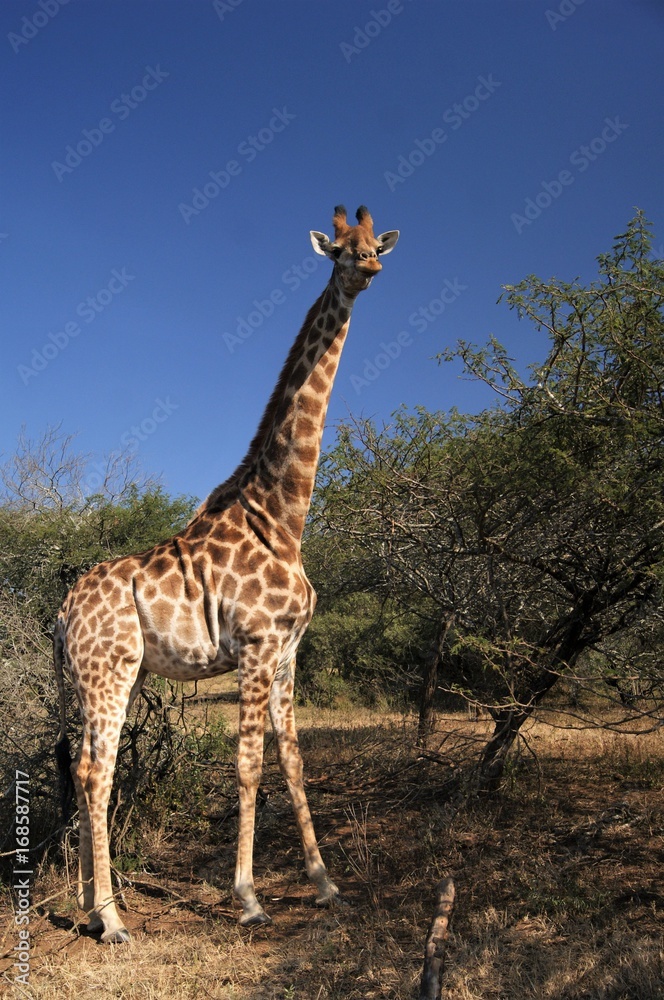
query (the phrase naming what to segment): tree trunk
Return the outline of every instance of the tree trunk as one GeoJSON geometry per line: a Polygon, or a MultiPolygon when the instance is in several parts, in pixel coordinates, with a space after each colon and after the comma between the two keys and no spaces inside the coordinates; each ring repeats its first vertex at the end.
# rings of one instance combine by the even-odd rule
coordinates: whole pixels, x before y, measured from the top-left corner
{"type": "Polygon", "coordinates": [[[432,646],[425,663],[420,698],[420,707],[418,725],[418,744],[424,744],[428,736],[432,733],[435,722],[434,699],[437,683],[438,666],[440,661],[440,653],[432,646]]]}
{"type": "Polygon", "coordinates": [[[452,624],[452,617],[447,617],[439,626],[434,640],[431,645],[424,667],[422,684],[420,696],[420,706],[418,728],[418,744],[424,744],[428,736],[432,733],[435,723],[434,699],[437,686],[438,670],[445,641],[452,624]]]}
{"type": "Polygon", "coordinates": [[[494,732],[483,752],[480,765],[480,776],[479,785],[480,791],[488,793],[496,792],[501,784],[506,756],[517,736],[520,728],[524,721],[528,718],[532,711],[504,709],[496,718],[494,732]]]}
{"type": "Polygon", "coordinates": [[[531,715],[544,696],[555,684],[564,669],[574,665],[586,645],[579,641],[580,623],[576,621],[564,640],[560,643],[551,658],[553,666],[543,666],[538,675],[533,678],[528,689],[521,691],[514,706],[502,709],[496,717],[493,735],[483,751],[480,766],[479,789],[484,792],[493,793],[499,789],[502,779],[506,757],[517,736],[522,725],[531,715]]]}

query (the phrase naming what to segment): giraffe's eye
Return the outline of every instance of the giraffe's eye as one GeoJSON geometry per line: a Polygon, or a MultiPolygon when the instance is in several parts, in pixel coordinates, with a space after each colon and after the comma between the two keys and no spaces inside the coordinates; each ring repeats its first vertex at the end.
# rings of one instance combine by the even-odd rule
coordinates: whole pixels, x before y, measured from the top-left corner
{"type": "Polygon", "coordinates": [[[379,244],[376,248],[376,254],[379,255],[383,252],[383,247],[380,245],[379,244]]]}
{"type": "Polygon", "coordinates": [[[333,244],[331,247],[332,252],[335,258],[338,259],[341,254],[342,250],[343,249],[339,246],[333,244]]]}

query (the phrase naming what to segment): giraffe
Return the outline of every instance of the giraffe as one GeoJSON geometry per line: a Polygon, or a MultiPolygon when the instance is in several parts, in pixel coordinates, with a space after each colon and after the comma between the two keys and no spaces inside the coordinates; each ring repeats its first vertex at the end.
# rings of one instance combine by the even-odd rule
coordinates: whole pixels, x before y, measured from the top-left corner
{"type": "Polygon", "coordinates": [[[233,891],[242,908],[238,922],[244,926],[271,921],[256,897],[253,878],[253,849],[256,795],[262,767],[265,720],[268,711],[277,742],[279,765],[286,781],[302,843],[307,875],[317,888],[317,904],[331,903],[340,895],[320,856],[303,784],[303,768],[293,714],[295,652],[315,608],[315,593],[303,570],[301,540],[313,490],[327,408],[356,297],[383,267],[377,256],[391,252],[399,236],[398,230],[374,236],[372,219],[365,205],[357,209],[357,226],[348,224],[346,209],[339,204],[333,213],[334,240],[317,230],[310,233],[314,250],[335,263],[329,282],[308,313],[290,351],[245,458],[227,480],[213,490],[181,533],[146,552],[102,562],[82,576],[70,591],[59,612],[54,635],[54,659],[60,699],[59,760],[69,762],[79,809],[78,905],[88,914],[88,932],[100,933],[103,942],[122,943],[131,938],[115,907],[110,876],[107,812],[121,728],[148,672],[180,682],[206,678],[237,669],[239,693],[239,727],[236,769],[239,803],[237,854],[233,891]],[[71,764],[66,730],[64,668],[73,682],[83,723],[77,759],[71,764]]]}

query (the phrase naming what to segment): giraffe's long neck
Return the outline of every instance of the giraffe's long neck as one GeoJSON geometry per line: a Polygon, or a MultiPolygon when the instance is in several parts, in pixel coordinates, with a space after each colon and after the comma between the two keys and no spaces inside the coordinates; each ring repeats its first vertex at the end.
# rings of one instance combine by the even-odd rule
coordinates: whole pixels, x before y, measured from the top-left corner
{"type": "Polygon", "coordinates": [[[243,496],[252,505],[257,505],[295,537],[301,538],[310,504],[319,457],[324,424],[333,383],[348,330],[354,299],[338,288],[334,270],[330,282],[311,308],[287,358],[278,381],[246,457],[236,474],[243,496]]]}

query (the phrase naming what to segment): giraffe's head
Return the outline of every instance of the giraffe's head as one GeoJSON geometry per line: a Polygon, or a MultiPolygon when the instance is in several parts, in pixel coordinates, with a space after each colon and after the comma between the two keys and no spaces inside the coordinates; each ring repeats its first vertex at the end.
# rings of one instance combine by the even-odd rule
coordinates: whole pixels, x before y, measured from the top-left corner
{"type": "Polygon", "coordinates": [[[354,294],[368,287],[374,275],[381,270],[382,266],[378,258],[381,254],[389,253],[394,247],[399,237],[399,231],[388,231],[376,237],[373,232],[373,221],[366,206],[359,206],[356,215],[358,223],[355,227],[348,224],[346,210],[343,205],[337,205],[334,212],[333,221],[335,235],[333,242],[323,232],[311,231],[311,238],[314,249],[317,253],[327,256],[334,261],[336,277],[345,291],[354,294]]]}

